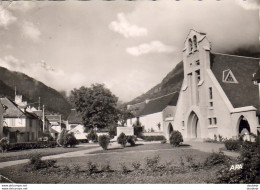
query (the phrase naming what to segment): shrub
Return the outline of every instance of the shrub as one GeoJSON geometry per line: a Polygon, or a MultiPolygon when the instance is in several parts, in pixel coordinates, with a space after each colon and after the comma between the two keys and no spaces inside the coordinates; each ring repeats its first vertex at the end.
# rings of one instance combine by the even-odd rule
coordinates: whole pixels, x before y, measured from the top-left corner
{"type": "Polygon", "coordinates": [[[87,137],[89,141],[90,140],[94,142],[98,142],[98,137],[95,131],[92,129],[88,135],[87,137]]]}
{"type": "Polygon", "coordinates": [[[71,147],[75,147],[76,144],[78,144],[77,140],[74,135],[73,133],[67,133],[65,137],[66,140],[65,141],[64,145],[65,147],[70,146],[71,147]]]}
{"type": "Polygon", "coordinates": [[[135,146],[135,136],[127,136],[127,141],[131,146],[135,146]]]}
{"type": "Polygon", "coordinates": [[[9,139],[7,137],[3,137],[0,141],[0,148],[2,152],[6,152],[9,146],[9,139]]]}
{"type": "Polygon", "coordinates": [[[66,139],[64,138],[66,138],[67,130],[66,129],[62,129],[62,130],[59,135],[57,139],[57,143],[59,146],[63,146],[65,143],[66,139]]]}
{"type": "Polygon", "coordinates": [[[155,171],[159,168],[159,164],[160,158],[158,154],[157,156],[155,156],[151,158],[146,158],[145,167],[148,171],[149,170],[155,171]]]}
{"type": "Polygon", "coordinates": [[[103,172],[111,172],[114,170],[112,170],[110,165],[108,162],[107,164],[103,165],[101,169],[103,172]]]}
{"type": "Polygon", "coordinates": [[[137,162],[132,162],[132,165],[135,170],[138,170],[139,169],[141,165],[140,162],[136,161],[137,162]]]}
{"type": "Polygon", "coordinates": [[[65,147],[71,146],[69,147],[75,147],[76,144],[78,144],[77,140],[74,135],[73,133],[68,133],[68,131],[64,129],[63,129],[60,134],[57,140],[58,145],[65,147]]]}
{"type": "Polygon", "coordinates": [[[125,147],[127,142],[127,136],[123,133],[121,133],[117,139],[118,144],[119,144],[123,147],[125,147]]]}
{"type": "Polygon", "coordinates": [[[97,164],[90,161],[88,161],[87,164],[87,170],[91,173],[96,173],[98,170],[98,165],[97,164]]]}
{"type": "Polygon", "coordinates": [[[105,150],[107,150],[107,148],[110,142],[110,139],[108,135],[102,135],[98,137],[98,141],[100,146],[105,150]]]}
{"type": "Polygon", "coordinates": [[[206,159],[204,163],[204,166],[208,166],[210,167],[222,164],[228,164],[230,160],[231,159],[222,152],[216,153],[214,152],[210,154],[206,159]]]}
{"type": "Polygon", "coordinates": [[[225,140],[224,143],[227,150],[231,150],[236,151],[240,150],[241,146],[241,141],[239,140],[227,139],[229,140],[225,140]]]}
{"type": "Polygon", "coordinates": [[[121,169],[123,173],[127,173],[131,171],[127,168],[127,167],[125,163],[123,162],[124,163],[120,163],[121,169]]]}
{"type": "Polygon", "coordinates": [[[181,133],[179,131],[173,130],[173,131],[170,136],[170,144],[172,144],[174,146],[179,146],[182,141],[183,143],[183,138],[181,133]]]}
{"type": "Polygon", "coordinates": [[[29,161],[30,159],[29,165],[25,166],[26,168],[24,169],[29,170],[27,169],[37,170],[45,168],[54,167],[56,163],[56,160],[42,160],[42,155],[38,153],[33,153],[35,154],[30,154],[29,157],[29,161]],[[26,167],[29,166],[28,168],[26,167]]]}

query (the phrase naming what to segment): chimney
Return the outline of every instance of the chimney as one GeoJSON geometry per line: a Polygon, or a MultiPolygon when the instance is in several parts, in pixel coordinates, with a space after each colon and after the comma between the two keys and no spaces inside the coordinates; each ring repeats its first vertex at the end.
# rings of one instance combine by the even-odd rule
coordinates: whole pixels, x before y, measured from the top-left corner
{"type": "Polygon", "coordinates": [[[22,103],[22,95],[16,95],[15,98],[15,103],[19,105],[20,104],[22,103]]]}

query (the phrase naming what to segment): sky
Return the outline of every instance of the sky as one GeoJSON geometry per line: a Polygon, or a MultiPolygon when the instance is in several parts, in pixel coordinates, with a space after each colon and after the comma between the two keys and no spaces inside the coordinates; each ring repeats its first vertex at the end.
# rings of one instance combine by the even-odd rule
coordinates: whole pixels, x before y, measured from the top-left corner
{"type": "Polygon", "coordinates": [[[103,83],[108,88],[122,101],[129,101],[144,93],[157,84],[182,60],[182,51],[185,39],[191,29],[206,33],[209,40],[212,44],[212,51],[223,53],[239,48],[259,44],[259,0],[235,0],[231,1],[225,0],[218,1],[210,0],[199,1],[195,0],[165,0],[153,1],[147,0],[125,1],[121,0],[107,1],[91,0],[93,1],[65,1],[61,2],[45,1],[0,2],[0,66],[8,68],[9,70],[22,72],[34,78],[59,91],[65,91],[69,94],[72,89],[90,85],[94,83],[103,83]]]}

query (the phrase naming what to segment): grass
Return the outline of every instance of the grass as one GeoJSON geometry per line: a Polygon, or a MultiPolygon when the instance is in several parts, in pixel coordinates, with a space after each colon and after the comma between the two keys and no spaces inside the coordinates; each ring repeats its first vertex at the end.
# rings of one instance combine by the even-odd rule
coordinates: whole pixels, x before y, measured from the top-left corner
{"type": "MultiPolygon", "coordinates": [[[[69,152],[71,152],[93,148],[93,146],[89,147],[77,146],[79,147],[71,148],[66,148],[60,147],[50,148],[32,149],[23,150],[17,151],[13,151],[4,153],[0,153],[0,162],[12,161],[14,160],[27,159],[29,154],[34,153],[39,153],[43,156],[46,156],[59,154],[69,152]]],[[[97,145],[98,147],[98,144],[97,145]]]]}
{"type": "Polygon", "coordinates": [[[180,166],[181,160],[187,165],[189,164],[188,157],[193,159],[195,163],[204,162],[210,153],[206,153],[188,148],[174,148],[168,144],[146,144],[133,147],[128,147],[124,149],[115,149],[107,151],[100,151],[82,157],[68,158],[62,158],[57,160],[57,168],[51,168],[29,172],[25,172],[24,165],[18,165],[0,169],[0,173],[5,176],[6,176],[17,183],[76,183],[84,184],[93,183],[105,183],[114,184],[118,183],[122,184],[127,183],[187,183],[207,183],[212,181],[215,176],[216,168],[192,170],[192,169],[188,172],[176,172],[170,173],[168,172],[164,173],[164,170],[156,172],[147,172],[144,170],[146,161],[146,158],[151,158],[159,155],[160,159],[159,162],[166,167],[175,166],[180,166]],[[114,172],[110,172],[94,173],[90,175],[87,171],[89,161],[97,165],[99,169],[107,163],[114,172]],[[134,170],[132,163],[138,161],[141,165],[140,170],[134,170]],[[122,172],[122,166],[125,166],[130,172],[122,172]]]}

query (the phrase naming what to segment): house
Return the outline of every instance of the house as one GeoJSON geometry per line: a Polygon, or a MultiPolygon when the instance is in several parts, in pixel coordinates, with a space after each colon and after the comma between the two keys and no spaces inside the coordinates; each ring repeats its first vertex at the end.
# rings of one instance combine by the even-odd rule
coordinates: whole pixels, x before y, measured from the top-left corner
{"type": "MultiPolygon", "coordinates": [[[[205,33],[190,30],[190,31],[184,43],[183,58],[184,76],[181,89],[178,96],[174,111],[170,111],[172,116],[164,119],[162,130],[165,137],[168,139],[173,130],[177,130],[181,132],[185,140],[202,140],[208,138],[214,138],[214,136],[228,138],[236,138],[240,135],[252,132],[256,134],[259,129],[259,88],[256,81],[259,83],[260,74],[259,67],[259,58],[248,57],[211,52],[211,44],[205,33]]],[[[156,123],[160,120],[154,116],[149,119],[151,123],[156,123]]],[[[149,113],[146,118],[151,114],[149,113]]]]}
{"type": "Polygon", "coordinates": [[[51,128],[58,132],[59,133],[61,132],[64,127],[65,129],[65,127],[62,121],[61,116],[61,115],[54,114],[52,115],[47,115],[45,116],[49,122],[51,127],[49,128],[51,128]]]}
{"type": "Polygon", "coordinates": [[[176,108],[176,104],[178,99],[178,92],[174,92],[160,97],[148,100],[142,103],[136,104],[138,105],[133,105],[128,106],[128,109],[131,109],[131,106],[133,106],[132,110],[140,110],[139,112],[135,112],[135,118],[128,119],[127,122],[127,126],[131,126],[137,121],[141,123],[144,127],[144,132],[163,132],[163,126],[168,124],[168,125],[172,123],[174,116],[176,108]]]}
{"type": "Polygon", "coordinates": [[[8,137],[11,143],[12,142],[28,142],[37,141],[38,138],[42,136],[43,131],[42,126],[42,122],[38,117],[36,114],[27,112],[25,108],[26,106],[22,108],[19,108],[19,107],[16,103],[5,97],[6,98],[0,98],[2,104],[4,105],[5,109],[3,116],[3,120],[4,126],[3,132],[4,136],[8,137]]]}
{"type": "Polygon", "coordinates": [[[73,132],[77,140],[87,140],[87,137],[85,137],[89,134],[85,132],[85,128],[82,121],[82,117],[80,113],[75,110],[77,109],[71,109],[71,112],[69,116],[68,115],[67,124],[67,130],[69,130],[69,132],[73,132]]]}

